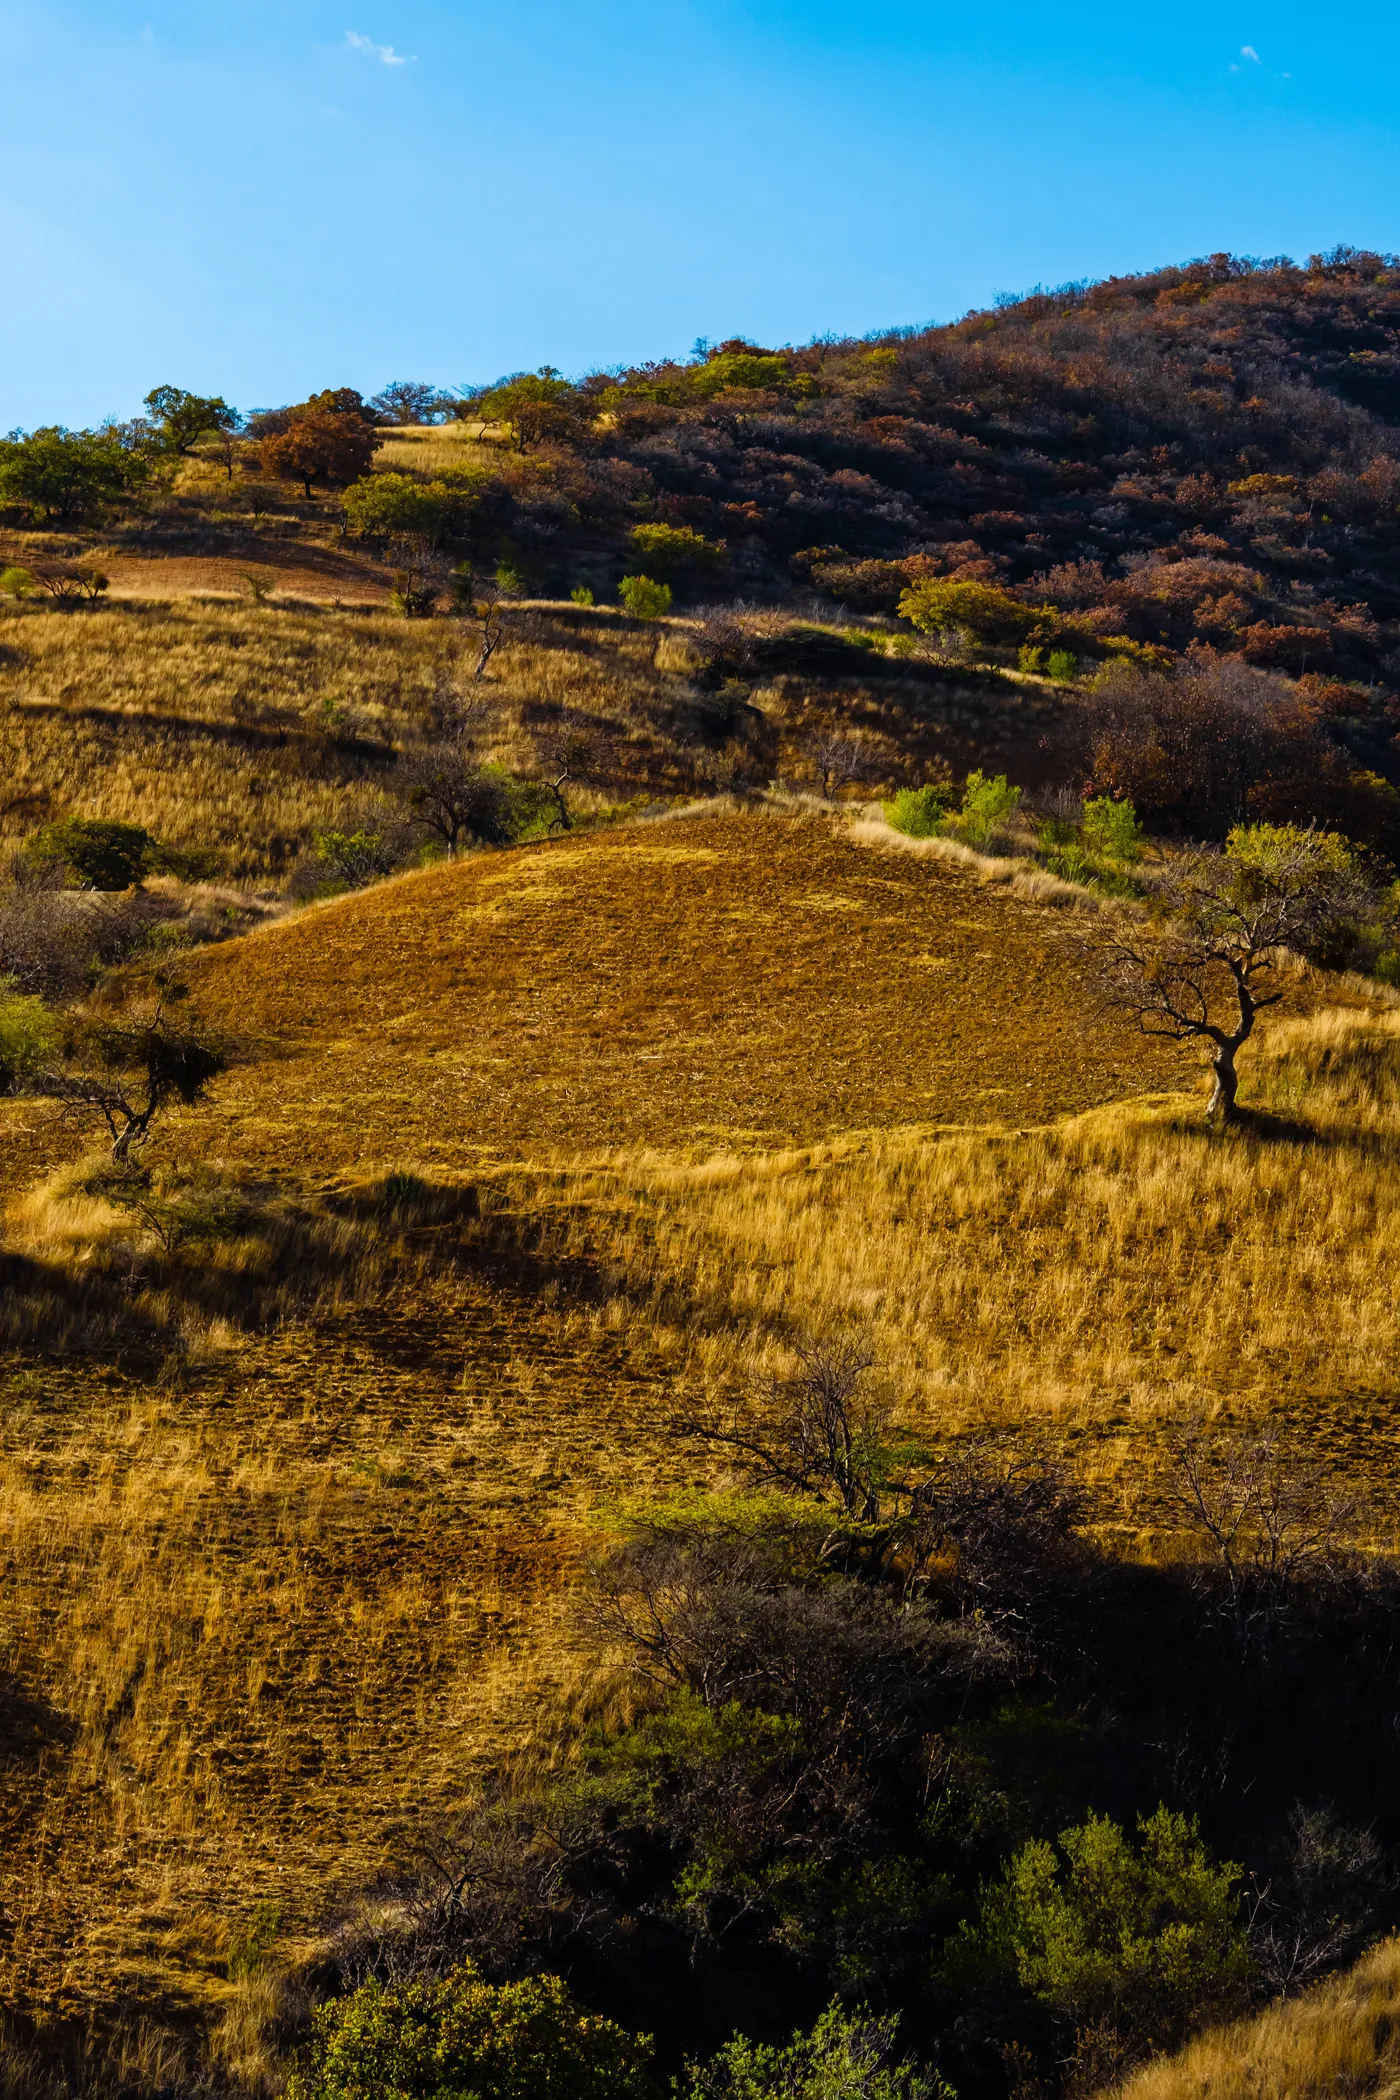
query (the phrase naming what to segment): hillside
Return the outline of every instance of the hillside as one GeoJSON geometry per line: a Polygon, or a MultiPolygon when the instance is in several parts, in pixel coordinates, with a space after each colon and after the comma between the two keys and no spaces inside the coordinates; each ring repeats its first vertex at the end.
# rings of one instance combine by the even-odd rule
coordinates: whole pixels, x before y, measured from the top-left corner
{"type": "MultiPolygon", "coordinates": [[[[275,1903],[290,1956],[414,1819],[443,1806],[589,1664],[562,1601],[602,1506],[685,1477],[671,1429],[681,1391],[743,1388],[801,1332],[862,1321],[903,1401],[940,1436],[1032,1424],[1082,1456],[1102,1526],[1136,1542],[1161,1526],[1151,1457],[1169,1411],[1189,1392],[1249,1415],[1288,1365],[1289,1413],[1352,1475],[1387,1493],[1397,1433],[1388,1369],[1396,1333],[1387,1254],[1397,1209],[1392,1020],[1344,1008],[1279,1028],[1254,1063],[1256,1097],[1304,1103],[1290,1137],[1209,1147],[1191,1116],[1194,1068],[1092,1019],[1062,913],[946,862],[861,843],[823,817],[713,813],[416,873],[207,952],[194,973],[206,1011],[240,1029],[244,1051],[208,1106],[172,1121],[157,1150],[164,1163],[213,1160],[285,1234],[131,1265],[128,1225],[62,1182],[11,1209],[11,1315],[37,1289],[49,1308],[4,1366],[11,1770],[3,1877],[6,1999],[33,2017],[152,2018],[173,2037],[227,2015],[215,2053],[243,2046],[247,1999],[224,1976],[229,1932],[260,1903],[275,1903]],[[147,1336],[134,1347],[93,1312],[105,1273],[147,1336]],[[1363,1102],[1367,1133],[1341,1176],[1329,1147],[1363,1102]],[[56,1358],[70,1287],[90,1322],[56,1358]],[[1304,1336],[1292,1313],[1300,1290],[1319,1306],[1304,1336]]],[[[7,1119],[72,1153],[48,1109],[16,1103],[7,1119]]]]}
{"type": "MultiPolygon", "coordinates": [[[[473,1958],[494,1986],[543,1972],[656,2046],[661,2082],[739,2030],[776,2043],[838,2002],[883,2017],[962,2100],[1169,2100],[1179,2090],[1381,2090],[1390,2072],[1391,1943],[1310,1998],[1284,1998],[1400,1926],[1393,1655],[1400,1628],[1395,1258],[1400,1192],[1400,263],[1341,249],[1300,266],[1228,259],[1028,296],[946,327],[776,349],[738,341],[610,374],[521,374],[408,425],[343,388],[247,420],[180,392],[185,436],[150,421],[0,442],[0,1684],[0,2092],[5,2100],[279,2100],[316,2002],[473,1958]],[[1317,893],[1255,959],[1272,991],[1240,1056],[1240,1116],[1208,1126],[1202,1045],[1149,1037],[1111,1006],[1107,936],[1141,940],[1151,987],[1192,923],[1213,941],[1278,887],[1282,866],[1317,893]],[[172,1093],[123,1168],[91,1095],[158,996],[172,1093]],[[297,452],[298,418],[336,441],[344,473],[297,452]]],[[[1220,950],[1181,966],[1209,1018],[1230,1005],[1220,950]]]]}

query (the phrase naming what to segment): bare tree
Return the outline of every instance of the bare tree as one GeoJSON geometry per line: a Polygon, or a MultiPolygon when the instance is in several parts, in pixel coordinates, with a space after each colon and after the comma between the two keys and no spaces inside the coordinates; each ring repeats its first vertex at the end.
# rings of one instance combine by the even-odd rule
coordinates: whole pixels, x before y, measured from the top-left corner
{"type": "Polygon", "coordinates": [[[572,830],[573,819],[563,791],[570,783],[588,779],[597,758],[597,741],[591,728],[562,721],[541,731],[535,738],[541,781],[553,797],[556,808],[556,822],[562,831],[572,830]]]}
{"type": "Polygon", "coordinates": [[[1180,1428],[1173,1440],[1175,1498],[1189,1530],[1204,1544],[1223,1581],[1226,1616],[1241,1654],[1260,1646],[1283,1618],[1299,1583],[1336,1567],[1355,1533],[1359,1511],[1358,1498],[1333,1492],[1326,1467],[1304,1459],[1287,1444],[1274,1423],[1253,1434],[1212,1435],[1199,1420],[1180,1428]]]}
{"type": "Polygon", "coordinates": [[[497,846],[508,842],[512,834],[513,812],[509,781],[480,760],[477,740],[490,711],[485,700],[468,700],[444,684],[435,698],[427,743],[401,758],[394,783],[406,797],[418,822],[442,839],[450,859],[455,857],[464,839],[497,846]]]}
{"type": "Polygon", "coordinates": [[[108,1128],[114,1160],[123,1161],[148,1138],[154,1119],[171,1104],[195,1105],[205,1099],[211,1082],[227,1067],[227,1053],[179,1009],[186,995],[183,986],[167,986],[144,1013],[125,1021],[92,1020],[78,1032],[71,1064],[39,1074],[31,1091],[63,1103],[73,1111],[98,1116],[108,1128]]]}
{"type": "Polygon", "coordinates": [[[866,1345],[847,1339],[816,1341],[797,1350],[801,1369],[791,1380],[770,1383],[759,1403],[730,1416],[692,1416],[681,1422],[680,1433],[725,1451],[756,1485],[772,1485],[839,1510],[844,1517],[878,1524],[889,1497],[890,1409],[861,1390],[875,1357],[866,1345]]]}
{"type": "Polygon", "coordinates": [[[506,614],[503,593],[495,579],[479,584],[470,565],[462,564],[454,573],[452,589],[455,608],[459,612],[475,619],[480,624],[480,646],[473,673],[475,679],[484,679],[491,658],[506,637],[506,614]]]}
{"type": "Polygon", "coordinates": [[[436,548],[428,535],[420,533],[400,533],[388,541],[386,555],[392,576],[391,607],[407,618],[430,617],[435,611],[440,594],[453,582],[453,571],[450,563],[436,548]]]}
{"type": "Polygon", "coordinates": [[[1329,1809],[1309,1811],[1297,1805],[1289,1816],[1289,1838],[1267,1881],[1256,1878],[1247,1898],[1251,1951],[1266,1983],[1278,1994],[1290,1994],[1306,1987],[1322,1974],[1354,1956],[1378,1926],[1383,1903],[1394,1887],[1395,1875],[1372,1828],[1345,1824],[1329,1809]]]}
{"type": "Polygon", "coordinates": [[[839,727],[817,732],[806,740],[807,755],[820,780],[822,796],[829,800],[836,789],[869,776],[871,755],[860,738],[839,727]]]}
{"type": "Polygon", "coordinates": [[[1237,1113],[1237,1055],[1253,1032],[1258,1012],[1283,1000],[1292,987],[1280,968],[1284,950],[1300,950],[1360,907],[1365,887],[1343,842],[1333,834],[1260,826],[1233,835],[1227,852],[1200,851],[1182,860],[1159,886],[1152,917],[1112,917],[1090,936],[1106,1005],[1129,1014],[1145,1034],[1182,1042],[1196,1040],[1209,1044],[1214,1082],[1207,1117],[1229,1122],[1237,1113]]]}

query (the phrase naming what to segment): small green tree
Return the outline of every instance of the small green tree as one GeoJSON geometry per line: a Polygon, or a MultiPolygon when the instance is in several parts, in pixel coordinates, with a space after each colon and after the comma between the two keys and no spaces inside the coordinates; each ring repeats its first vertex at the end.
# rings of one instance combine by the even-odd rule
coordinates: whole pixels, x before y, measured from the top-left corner
{"type": "Polygon", "coordinates": [[[987,776],[980,769],[968,774],[960,807],[947,821],[945,829],[968,844],[979,848],[986,845],[995,831],[1009,823],[1016,813],[1021,799],[1021,789],[1009,784],[1005,775],[987,776]]]}
{"type": "Polygon", "coordinates": [[[38,581],[31,571],[20,565],[11,564],[0,570],[0,590],[18,602],[34,596],[38,588],[38,581]]]}
{"type": "Polygon", "coordinates": [[[910,836],[924,838],[939,835],[958,796],[952,782],[939,782],[899,790],[884,806],[884,813],[891,827],[910,836]]]}
{"type": "Polygon", "coordinates": [[[389,472],[369,475],[347,488],[343,500],[350,528],[359,535],[374,538],[417,538],[435,547],[462,525],[473,501],[473,490],[460,484],[450,485],[440,480],[424,483],[408,475],[389,472]]]}
{"type": "Polygon", "coordinates": [[[1085,802],[1079,836],[1089,860],[1117,868],[1136,866],[1143,856],[1144,834],[1131,801],[1099,796],[1085,802]]]}
{"type": "Polygon", "coordinates": [[[1119,1825],[1100,1815],[1060,1833],[1057,1847],[1035,1839],[1015,1854],[999,1878],[982,1889],[978,1919],[961,1930],[949,1953],[953,1972],[998,1974],[1014,1982],[1071,2027],[1097,2060],[1120,2066],[1154,2050],[1177,2046],[1197,2020],[1226,2014],[1240,2002],[1253,1975],[1239,1895],[1241,1868],[1211,1860],[1194,1820],[1162,1807],[1139,1821],[1136,1851],[1119,1825]]]}
{"type": "Polygon", "coordinates": [[[676,583],[713,576],[724,564],[727,551],[723,543],[710,541],[694,529],[657,523],[638,525],[630,534],[632,545],[647,575],[663,582],[676,583]]]}
{"type": "Polygon", "coordinates": [[[544,1976],[494,1987],[468,1962],[441,1979],[390,1987],[372,1983],[318,2010],[308,2061],[289,2081],[286,2100],[650,2100],[650,2038],[633,2035],[611,2021],[584,2011],[558,1977],[544,1976]]]}
{"type": "Polygon", "coordinates": [[[954,2100],[944,2080],[912,2063],[895,2059],[896,2016],[877,2018],[864,2009],[848,2016],[835,2004],[822,2015],[810,2033],[795,2032],[789,2045],[773,2047],[736,2034],[706,2066],[690,2065],[684,2084],[676,2088],[677,2100],[954,2100]]]}
{"type": "Polygon", "coordinates": [[[1093,939],[1099,979],[1108,1004],[1129,1015],[1145,1034],[1209,1045],[1214,1082],[1206,1116],[1226,1122],[1236,1115],[1237,1056],[1252,1034],[1258,1012],[1287,998],[1292,982],[1279,968],[1280,952],[1338,945],[1338,934],[1365,912],[1369,889],[1347,841],[1337,834],[1287,825],[1255,824],[1232,828],[1223,854],[1207,850],[1184,856],[1166,871],[1157,887],[1153,917],[1107,921],[1093,939]]]}
{"type": "Polygon", "coordinates": [[[142,452],[125,446],[115,431],[70,431],[58,426],[48,426],[0,442],[0,503],[23,508],[34,522],[75,523],[91,518],[141,484],[149,472],[149,461],[142,452]]]}
{"type": "Polygon", "coordinates": [[[0,1093],[22,1090],[56,1053],[59,1039],[58,1020],[39,997],[18,993],[13,978],[0,979],[0,1093]]]}
{"type": "Polygon", "coordinates": [[[119,891],[132,887],[150,870],[159,850],[152,836],[141,827],[112,820],[68,817],[49,824],[31,836],[23,848],[24,858],[34,866],[56,865],[69,881],[80,887],[100,891],[119,891]]]}
{"type": "Polygon", "coordinates": [[[241,427],[242,416],[221,397],[203,397],[172,385],[155,387],[145,398],[144,403],[165,447],[176,454],[189,455],[200,438],[213,433],[233,434],[241,427]]]}
{"type": "Polygon", "coordinates": [[[1042,621],[1042,612],[1026,606],[994,585],[974,581],[930,578],[910,586],[901,595],[897,611],[920,632],[932,634],[955,629],[964,630],[977,639],[990,644],[1018,645],[1042,621]]]}
{"type": "Polygon", "coordinates": [[[669,613],[672,603],[672,592],[670,586],[642,575],[624,577],[619,586],[619,596],[625,608],[633,617],[645,620],[659,619],[669,613]]]}
{"type": "Polygon", "coordinates": [[[354,831],[318,830],[313,835],[313,848],[316,858],[325,868],[330,882],[352,889],[365,886],[393,872],[395,861],[381,834],[359,825],[354,831]]]}
{"type": "Polygon", "coordinates": [[[471,406],[476,415],[487,421],[509,425],[515,447],[522,453],[547,439],[567,439],[578,434],[585,405],[577,389],[554,368],[546,366],[533,373],[522,373],[511,376],[473,399],[471,406]]]}

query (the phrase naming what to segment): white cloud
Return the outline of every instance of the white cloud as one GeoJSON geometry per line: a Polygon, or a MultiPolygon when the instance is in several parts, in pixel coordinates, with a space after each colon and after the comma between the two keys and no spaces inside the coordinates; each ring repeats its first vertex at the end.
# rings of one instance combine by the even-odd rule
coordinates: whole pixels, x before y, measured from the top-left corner
{"type": "Polygon", "coordinates": [[[1256,49],[1251,45],[1241,47],[1241,56],[1258,65],[1263,64],[1256,49]]]}
{"type": "Polygon", "coordinates": [[[396,53],[392,46],[377,44],[371,39],[352,30],[346,30],[347,42],[351,48],[375,59],[387,66],[401,66],[408,62],[404,57],[396,53]]]}

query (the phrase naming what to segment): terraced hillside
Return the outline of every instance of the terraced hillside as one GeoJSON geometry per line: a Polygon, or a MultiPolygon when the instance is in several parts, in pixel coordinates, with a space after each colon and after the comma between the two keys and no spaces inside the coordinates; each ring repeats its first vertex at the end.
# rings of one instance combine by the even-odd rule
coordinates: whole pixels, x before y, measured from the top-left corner
{"type": "Polygon", "coordinates": [[[1173,1408],[1288,1406],[1355,1473],[1385,1481],[1400,1425],[1390,1372],[1397,1331],[1386,1253],[1400,1213],[1400,1050],[1394,1018],[1332,987],[1333,1008],[1280,1026],[1256,1054],[1251,1085],[1275,1123],[1223,1142],[1204,1135],[1195,1067],[1093,1016],[1065,915],[940,859],[874,848],[824,818],[717,810],[412,874],[205,954],[190,971],[202,1010],[243,1041],[210,1106],[172,1121],[156,1149],[167,1167],[202,1167],[242,1193],[248,1220],[216,1245],[166,1254],[64,1175],[81,1139],[34,1103],[6,1107],[10,1303],[46,1306],[41,1342],[19,1335],[1,1370],[8,1756],[0,1850],[0,1992],[35,2021],[142,2015],[167,2029],[210,2024],[234,2061],[249,2009],[227,1966],[229,1932],[267,1902],[286,1946],[308,1946],[336,1898],[372,1872],[403,1820],[451,1803],[482,1760],[542,1722],[578,1677],[584,1652],[567,1610],[571,1574],[616,1500],[687,1479],[694,1464],[669,1431],[688,1395],[750,1384],[802,1334],[853,1325],[868,1333],[901,1404],[938,1437],[997,1422],[1044,1431],[1081,1456],[1105,1524],[1140,1542],[1161,1528],[1150,1460],[1173,1408]]]}

